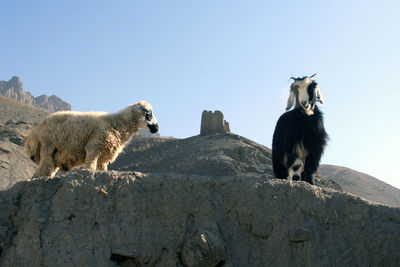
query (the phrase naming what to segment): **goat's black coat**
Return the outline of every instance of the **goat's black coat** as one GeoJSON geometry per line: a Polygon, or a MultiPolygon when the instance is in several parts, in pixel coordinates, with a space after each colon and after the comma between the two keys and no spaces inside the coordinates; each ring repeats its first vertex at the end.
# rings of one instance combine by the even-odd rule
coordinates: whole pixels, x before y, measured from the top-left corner
{"type": "Polygon", "coordinates": [[[294,149],[297,144],[302,143],[308,154],[305,160],[304,170],[301,175],[301,179],[310,183],[313,184],[313,175],[317,170],[319,166],[320,160],[327,142],[328,136],[324,128],[323,121],[323,113],[315,106],[313,115],[306,115],[302,108],[296,108],[283,114],[277,122],[273,137],[272,152],[273,169],[275,177],[282,179],[287,179],[288,175],[288,170],[283,164],[284,155],[287,155],[288,166],[291,166],[295,160],[297,156],[294,152],[294,149]]]}

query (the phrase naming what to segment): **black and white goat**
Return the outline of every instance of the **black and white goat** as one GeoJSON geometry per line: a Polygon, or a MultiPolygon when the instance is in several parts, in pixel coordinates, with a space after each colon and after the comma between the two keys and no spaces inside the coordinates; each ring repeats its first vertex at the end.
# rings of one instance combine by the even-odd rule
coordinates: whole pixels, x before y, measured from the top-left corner
{"type": "Polygon", "coordinates": [[[317,101],[323,104],[323,99],[316,81],[312,80],[315,74],[309,77],[297,78],[292,78],[294,81],[291,86],[289,99],[288,100],[286,110],[290,110],[296,98],[296,104],[293,110],[285,112],[279,119],[276,125],[273,137],[272,150],[273,171],[276,177],[282,179],[300,180],[309,182],[310,184],[314,184],[313,179],[313,174],[317,171],[328,137],[323,124],[323,114],[316,105],[317,101]]]}

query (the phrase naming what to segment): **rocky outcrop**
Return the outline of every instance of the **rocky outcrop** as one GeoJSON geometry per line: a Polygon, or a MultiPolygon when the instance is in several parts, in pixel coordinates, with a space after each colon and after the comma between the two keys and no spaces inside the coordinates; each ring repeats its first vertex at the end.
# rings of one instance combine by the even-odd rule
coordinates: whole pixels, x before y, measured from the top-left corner
{"type": "Polygon", "coordinates": [[[191,174],[122,172],[111,171],[103,172],[77,171],[50,179],[38,179],[31,182],[21,182],[8,191],[0,192],[0,266],[238,266],[398,266],[400,262],[398,247],[400,240],[400,209],[376,205],[354,196],[300,182],[255,177],[195,175],[191,174]]]}
{"type": "Polygon", "coordinates": [[[224,120],[224,117],[221,111],[214,111],[216,112],[208,111],[204,110],[202,114],[200,135],[211,135],[217,133],[229,133],[230,131],[229,127],[229,123],[224,120]]]}
{"type": "Polygon", "coordinates": [[[27,104],[33,105],[34,101],[34,97],[28,92],[24,92],[22,83],[18,77],[14,76],[8,82],[6,81],[0,81],[0,94],[7,97],[24,103],[27,104]]]}
{"type": "Polygon", "coordinates": [[[54,112],[67,110],[71,110],[71,105],[67,103],[58,97],[54,95],[53,95],[49,97],[46,95],[42,95],[40,96],[35,98],[34,101],[34,105],[41,108],[49,111],[50,112],[54,112]]]}
{"type": "Polygon", "coordinates": [[[67,103],[58,97],[54,95],[49,97],[46,95],[42,95],[38,97],[34,97],[30,92],[25,92],[23,89],[23,85],[18,77],[14,76],[8,81],[0,81],[0,94],[26,104],[33,105],[40,108],[44,109],[50,112],[53,112],[65,110],[71,110],[71,105],[67,103]]]}

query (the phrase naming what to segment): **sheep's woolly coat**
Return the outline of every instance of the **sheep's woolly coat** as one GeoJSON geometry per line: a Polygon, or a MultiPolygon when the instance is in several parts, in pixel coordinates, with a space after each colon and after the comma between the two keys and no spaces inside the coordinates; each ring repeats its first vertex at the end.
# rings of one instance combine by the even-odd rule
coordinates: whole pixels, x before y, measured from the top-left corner
{"type": "Polygon", "coordinates": [[[97,170],[106,170],[108,163],[113,162],[121,151],[132,135],[138,132],[138,128],[148,128],[149,125],[155,125],[158,130],[157,122],[152,113],[151,105],[146,102],[142,101],[135,104],[131,105],[117,113],[113,114],[98,112],[81,112],[67,111],[54,113],[50,115],[42,121],[34,128],[28,137],[25,146],[26,155],[40,165],[36,175],[37,177],[48,176],[53,176],[59,167],[64,170],[70,170],[71,168],[83,165],[88,169],[97,170]]]}

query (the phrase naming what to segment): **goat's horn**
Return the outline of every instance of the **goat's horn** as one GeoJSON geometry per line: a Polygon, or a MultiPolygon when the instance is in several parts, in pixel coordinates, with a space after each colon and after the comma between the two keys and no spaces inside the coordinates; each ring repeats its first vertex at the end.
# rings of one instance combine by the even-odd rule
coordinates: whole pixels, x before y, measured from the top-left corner
{"type": "Polygon", "coordinates": [[[316,73],[315,73],[308,78],[312,78],[318,74],[316,73]]]}

